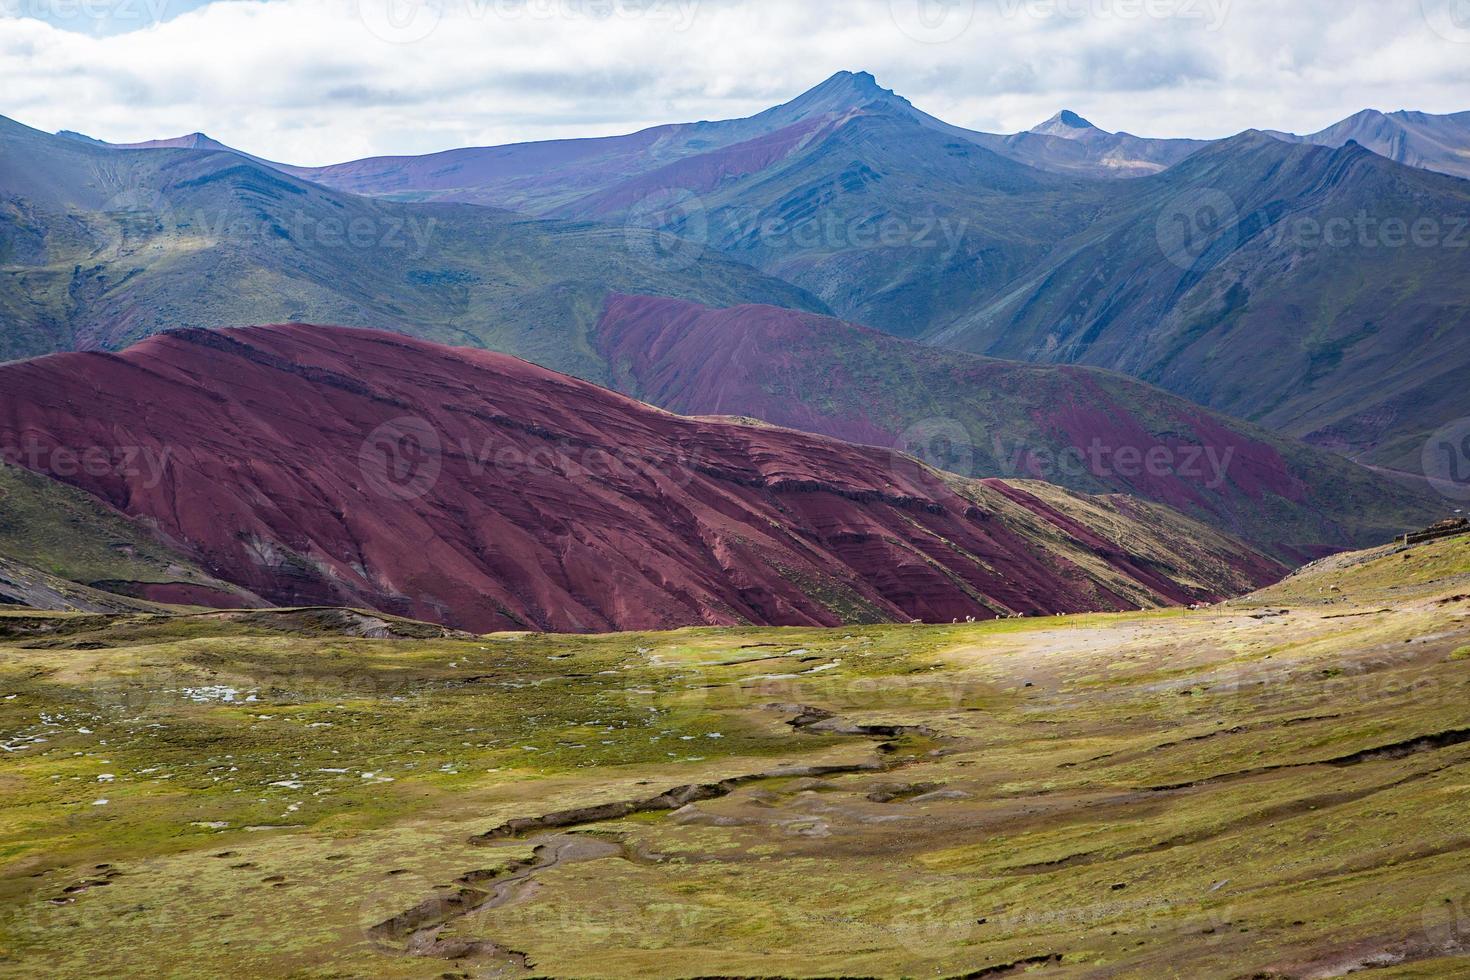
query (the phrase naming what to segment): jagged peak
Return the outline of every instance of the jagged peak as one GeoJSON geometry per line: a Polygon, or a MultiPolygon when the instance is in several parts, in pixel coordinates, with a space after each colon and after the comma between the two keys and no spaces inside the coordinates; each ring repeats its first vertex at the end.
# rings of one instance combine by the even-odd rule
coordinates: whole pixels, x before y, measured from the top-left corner
{"type": "Polygon", "coordinates": [[[876,78],[872,73],[865,71],[852,71],[844,70],[835,73],[811,91],[813,93],[819,92],[846,91],[867,95],[892,94],[890,90],[883,89],[877,82],[876,78]]]}
{"type": "Polygon", "coordinates": [[[891,90],[883,88],[871,73],[864,71],[840,71],[777,110],[785,114],[801,116],[848,111],[879,103],[912,108],[911,103],[891,90]]]}

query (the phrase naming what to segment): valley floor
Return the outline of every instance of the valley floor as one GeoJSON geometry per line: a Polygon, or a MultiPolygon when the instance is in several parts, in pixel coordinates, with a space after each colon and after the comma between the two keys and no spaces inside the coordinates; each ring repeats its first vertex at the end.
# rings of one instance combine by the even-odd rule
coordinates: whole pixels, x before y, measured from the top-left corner
{"type": "Polygon", "coordinates": [[[1470,976],[1470,537],[1329,560],[1261,594],[1213,608],[948,626],[711,630],[590,637],[507,635],[465,638],[335,610],[99,616],[11,612],[0,620],[0,976],[749,977],[1330,977],[1372,968],[1383,977],[1470,976]]]}

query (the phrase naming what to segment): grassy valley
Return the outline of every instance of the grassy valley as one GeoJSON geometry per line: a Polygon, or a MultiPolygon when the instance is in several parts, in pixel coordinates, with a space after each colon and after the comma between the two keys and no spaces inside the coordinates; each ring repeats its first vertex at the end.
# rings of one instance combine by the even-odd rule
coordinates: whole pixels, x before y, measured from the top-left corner
{"type": "Polygon", "coordinates": [[[112,617],[21,613],[0,616],[0,723],[7,751],[0,825],[1,961],[16,971],[79,972],[103,950],[118,971],[238,971],[303,975],[696,976],[868,976],[976,976],[995,969],[1055,976],[1160,976],[1187,957],[1192,977],[1320,977],[1376,964],[1384,976],[1448,975],[1464,950],[1463,813],[1470,745],[1461,710],[1470,676],[1470,540],[1462,536],[1405,550],[1392,547],[1315,567],[1266,592],[1213,608],[934,627],[899,626],[814,630],[706,630],[577,638],[528,635],[363,639],[353,615],[282,611],[112,617]]]}

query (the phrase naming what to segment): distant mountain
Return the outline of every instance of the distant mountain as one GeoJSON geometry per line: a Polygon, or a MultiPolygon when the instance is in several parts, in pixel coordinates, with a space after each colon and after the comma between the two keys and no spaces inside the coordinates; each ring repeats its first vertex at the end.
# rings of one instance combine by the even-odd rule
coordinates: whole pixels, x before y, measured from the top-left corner
{"type": "Polygon", "coordinates": [[[925,335],[932,342],[1014,359],[1087,364],[1121,370],[1214,408],[1361,458],[1415,472],[1427,434],[1470,411],[1470,281],[1470,182],[1397,165],[1354,144],[1339,150],[1284,143],[1262,134],[1245,134],[1200,152],[1166,173],[1114,186],[1105,206],[1091,211],[1085,226],[1057,238],[1045,257],[954,322],[925,335]]]}
{"type": "Polygon", "coordinates": [[[1279,578],[1285,568],[1166,508],[1127,499],[1077,497],[1046,484],[968,481],[940,474],[898,454],[765,425],[680,417],[503,355],[442,347],[386,333],[292,326],[217,331],[193,329],[156,336],[118,355],[65,354],[0,366],[0,450],[160,529],[209,570],[279,604],[362,605],[474,629],[590,631],[740,624],[822,625],[1125,609],[1219,597],[1279,578]],[[88,452],[110,458],[126,447],[157,456],[160,468],[59,465],[88,452]]]}
{"type": "Polygon", "coordinates": [[[661,228],[707,241],[712,248],[807,289],[840,315],[899,335],[914,336],[966,317],[1010,282],[1046,258],[1057,240],[1085,229],[1094,213],[1105,207],[1115,183],[1045,173],[922,123],[901,107],[880,102],[830,123],[790,152],[746,174],[731,166],[697,167],[734,151],[707,154],[587,197],[556,212],[562,217],[609,222],[664,217],[639,206],[655,194],[693,195],[698,206],[669,208],[661,228]]]}
{"type": "Polygon", "coordinates": [[[634,228],[534,220],[504,211],[465,205],[410,205],[340,194],[226,152],[182,149],[112,150],[0,122],[0,360],[64,350],[121,348],[147,335],[179,326],[315,318],[386,327],[427,338],[494,347],[600,380],[605,370],[584,340],[610,291],[666,294],[721,304],[756,301],[821,311],[822,304],[799,289],[704,249],[684,250],[666,236],[634,228]]]}
{"type": "Polygon", "coordinates": [[[1062,110],[1050,119],[1028,131],[1030,134],[1055,136],[1067,139],[1080,141],[1098,130],[1093,124],[1070,110],[1062,110]]]}
{"type": "MultiPolygon", "coordinates": [[[[447,201],[486,204],[538,215],[588,212],[588,198],[607,196],[613,187],[642,180],[655,188],[664,169],[699,158],[685,168],[709,173],[714,182],[726,175],[753,175],[858,112],[892,112],[943,136],[982,146],[1002,156],[1045,170],[1101,177],[1125,177],[1157,172],[1206,144],[1188,140],[1153,140],[1106,132],[1087,125],[1085,133],[1042,128],[1011,136],[977,132],[954,126],[916,108],[908,100],[879,85],[871,73],[843,71],[787,103],[743,119],[665,125],[624,136],[455,149],[418,156],[385,156],[320,167],[268,164],[294,176],[350,193],[417,201],[447,201]]],[[[120,149],[158,146],[229,149],[199,133],[177,139],[118,145],[120,149]]]]}
{"type": "Polygon", "coordinates": [[[1043,170],[1097,177],[1135,177],[1157,173],[1167,169],[1208,145],[1207,141],[1183,139],[1154,139],[1104,131],[1070,110],[1063,111],[1028,131],[1008,136],[977,139],[981,144],[1012,159],[1043,170]]]}
{"type": "Polygon", "coordinates": [[[1409,166],[1470,179],[1470,111],[1441,116],[1407,110],[1388,113],[1367,109],[1317,133],[1306,136],[1270,131],[1270,135],[1283,140],[1339,148],[1354,142],[1384,157],[1409,166]]]}
{"type": "MultiPolygon", "coordinates": [[[[1333,150],[1250,133],[1204,146],[1105,133],[1071,111],[1013,138],[973,133],[927,115],[865,73],[843,72],[787,104],[746,119],[665,126],[629,136],[458,150],[422,157],[382,158],[301,172],[314,181],[381,198],[461,200],[534,212],[563,224],[517,223],[510,216],[442,219],[500,226],[493,251],[473,247],[478,231],[445,233],[446,257],[405,269],[390,256],[339,270],[340,256],[312,248],[287,263],[351,302],[288,302],[256,285],[155,299],[135,263],[108,268],[106,289],[139,299],[138,318],[169,302],[174,323],[309,319],[392,327],[435,340],[480,342],[605,384],[608,367],[586,338],[609,292],[670,295],[716,306],[755,302],[836,314],[895,335],[1015,360],[1088,364],[1122,371],[1219,410],[1375,464],[1414,470],[1427,434],[1470,413],[1463,326],[1470,308],[1467,183],[1402,165],[1351,142],[1333,150]],[[618,240],[643,235],[660,261],[643,261],[618,240]],[[1097,180],[1099,166],[1135,174],[1131,180],[1097,180]],[[249,316],[260,294],[268,315],[249,316]]],[[[51,300],[9,307],[22,335],[60,304],[86,303],[96,279],[70,286],[71,270],[94,267],[82,258],[108,251],[93,239],[58,254],[44,285],[51,300]]],[[[1391,125],[1449,139],[1451,118],[1396,114],[1391,125]]],[[[197,273],[201,263],[182,242],[153,249],[141,272],[158,268],[163,255],[197,273]]],[[[410,206],[346,198],[282,176],[335,202],[312,213],[410,206]]],[[[112,151],[184,167],[169,154],[219,159],[219,150],[112,151]]],[[[20,220],[11,251],[36,255],[37,239],[20,220]]],[[[55,183],[44,161],[20,180],[55,183]]],[[[53,215],[52,240],[77,230],[53,215]]],[[[7,339],[12,352],[52,349],[7,339]]],[[[251,162],[251,180],[269,180],[269,171],[251,162]]],[[[1403,151],[1405,162],[1433,159],[1403,151]]]]}
{"type": "Polygon", "coordinates": [[[745,119],[665,125],[625,136],[566,140],[459,149],[413,157],[380,157],[317,168],[291,168],[300,177],[337,189],[375,196],[488,204],[533,214],[586,213],[594,209],[582,199],[607,196],[612,188],[645,178],[652,188],[662,189],[656,174],[693,158],[714,159],[694,169],[717,170],[726,165],[739,175],[755,173],[818,136],[827,127],[860,110],[879,107],[924,120],[926,125],[964,132],[916,111],[908,101],[879,86],[871,74],[842,72],[790,102],[745,119]]]}
{"type": "Polygon", "coordinates": [[[62,130],[55,135],[92,145],[114,149],[186,149],[227,151],[244,154],[240,151],[214,140],[201,132],[195,132],[184,136],[130,143],[109,143],[77,132],[62,130]]]}
{"type": "Polygon", "coordinates": [[[856,442],[903,448],[967,477],[1039,477],[1083,493],[1122,493],[1163,503],[1225,531],[1294,566],[1333,550],[1382,542],[1439,516],[1441,505],[1334,455],[1237,422],[1123,375],[1093,369],[1007,362],[908,342],[836,319],[768,307],[748,306],[719,310],[661,297],[612,297],[596,331],[596,342],[614,368],[613,383],[622,391],[681,414],[747,416],[856,442]]]}
{"type": "MultiPolygon", "coordinates": [[[[768,137],[791,127],[790,140],[860,110],[884,109],[897,112],[935,132],[980,145],[1012,160],[1049,172],[1104,178],[1130,178],[1162,172],[1216,141],[1143,137],[1101,129],[1069,109],[1026,131],[1009,135],[967,130],[923,112],[865,72],[842,71],[795,99],[749,118],[664,125],[624,136],[550,141],[455,149],[417,156],[384,156],[319,167],[302,167],[268,161],[222,144],[202,134],[127,144],[109,144],[66,130],[59,135],[113,148],[178,148],[230,150],[280,170],[337,189],[372,196],[489,204],[537,215],[576,205],[578,198],[605,190],[608,185],[651,173],[677,161],[768,137]]],[[[1442,115],[1405,111],[1383,113],[1370,108],[1315,134],[1303,135],[1267,130],[1267,134],[1282,140],[1339,148],[1352,141],[1404,165],[1470,178],[1470,112],[1442,115]]]]}
{"type": "Polygon", "coordinates": [[[182,136],[129,143],[109,143],[77,132],[62,130],[55,135],[98,147],[117,150],[180,149],[233,153],[268,167],[296,175],[302,169],[263,159],[222,143],[201,132],[196,132],[182,136]]]}

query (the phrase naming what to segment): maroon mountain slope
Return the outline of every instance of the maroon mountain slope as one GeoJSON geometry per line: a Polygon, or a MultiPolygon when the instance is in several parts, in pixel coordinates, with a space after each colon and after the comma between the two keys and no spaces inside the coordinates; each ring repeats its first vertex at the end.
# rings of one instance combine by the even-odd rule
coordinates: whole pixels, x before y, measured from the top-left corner
{"type": "Polygon", "coordinates": [[[503,355],[444,347],[384,333],[293,325],[221,331],[189,330],[154,337],[120,354],[63,354],[0,366],[0,453],[79,487],[128,514],[155,523],[215,574],[281,604],[357,604],[480,630],[529,628],[580,631],[730,624],[814,625],[1127,608],[1212,598],[1279,577],[1281,566],[1164,508],[1123,500],[1076,497],[1045,484],[984,484],[948,479],[904,456],[768,426],[679,417],[503,355]]]}
{"type": "Polygon", "coordinates": [[[1294,565],[1331,551],[1376,545],[1439,514],[1437,502],[1334,455],[1226,417],[1124,375],[1089,368],[1022,364],[913,343],[839,320],[764,305],[717,309],[668,298],[616,296],[607,301],[595,339],[610,366],[614,388],[674,412],[742,415],[856,442],[901,447],[967,477],[1038,477],[1081,492],[1125,493],[1162,503],[1204,521],[1294,565]]]}

